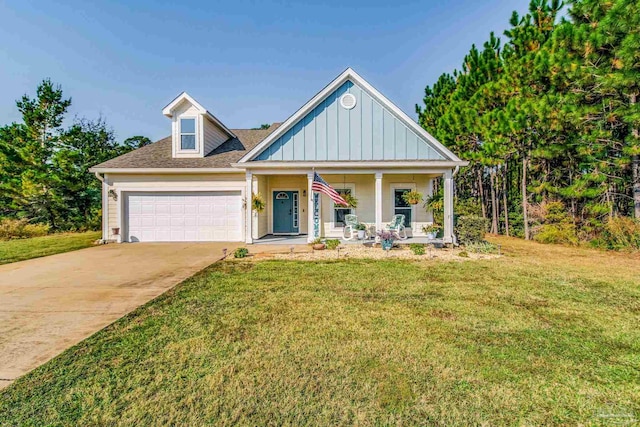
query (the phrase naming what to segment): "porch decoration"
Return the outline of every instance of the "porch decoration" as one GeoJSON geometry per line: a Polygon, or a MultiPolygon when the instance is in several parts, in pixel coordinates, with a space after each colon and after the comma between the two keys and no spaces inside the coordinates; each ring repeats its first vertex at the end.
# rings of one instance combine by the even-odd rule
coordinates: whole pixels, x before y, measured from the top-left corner
{"type": "Polygon", "coordinates": [[[407,191],[402,194],[402,199],[409,204],[414,205],[418,204],[423,198],[423,194],[421,192],[414,190],[410,191],[407,191]]]}
{"type": "Polygon", "coordinates": [[[367,225],[363,223],[359,223],[356,225],[357,235],[359,240],[364,240],[367,228],[367,225]]]}
{"type": "Polygon", "coordinates": [[[324,250],[326,247],[325,243],[323,243],[321,238],[319,237],[317,237],[310,243],[314,251],[315,250],[324,250]]]}
{"type": "Polygon", "coordinates": [[[252,210],[258,213],[259,213],[263,212],[266,206],[266,204],[265,200],[259,191],[258,193],[252,193],[252,210]]]}
{"type": "Polygon", "coordinates": [[[358,203],[358,199],[350,194],[351,193],[342,192],[344,193],[339,193],[342,198],[346,201],[347,205],[347,207],[355,209],[356,208],[357,208],[358,203]]]}
{"type": "Polygon", "coordinates": [[[435,239],[442,228],[440,225],[433,223],[433,224],[425,226],[422,227],[422,231],[425,233],[427,238],[431,240],[435,239]]]}
{"type": "Polygon", "coordinates": [[[377,232],[377,236],[379,237],[381,244],[382,250],[389,251],[392,247],[394,242],[397,238],[397,234],[393,231],[387,230],[382,230],[377,232]]]}

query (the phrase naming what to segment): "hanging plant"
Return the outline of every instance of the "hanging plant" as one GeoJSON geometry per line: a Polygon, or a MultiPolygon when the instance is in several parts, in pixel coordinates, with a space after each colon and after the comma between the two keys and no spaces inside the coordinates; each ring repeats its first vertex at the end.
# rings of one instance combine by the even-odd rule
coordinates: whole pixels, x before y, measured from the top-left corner
{"type": "Polygon", "coordinates": [[[260,193],[253,193],[252,196],[252,210],[258,213],[259,213],[263,212],[266,206],[266,203],[263,197],[260,193]]]}
{"type": "Polygon", "coordinates": [[[423,197],[423,193],[413,190],[412,191],[408,191],[403,193],[402,195],[402,199],[407,203],[413,205],[419,204],[423,197]]]}
{"type": "Polygon", "coordinates": [[[351,195],[351,193],[347,192],[343,192],[338,194],[347,202],[347,207],[356,209],[358,204],[358,199],[351,195]]]}

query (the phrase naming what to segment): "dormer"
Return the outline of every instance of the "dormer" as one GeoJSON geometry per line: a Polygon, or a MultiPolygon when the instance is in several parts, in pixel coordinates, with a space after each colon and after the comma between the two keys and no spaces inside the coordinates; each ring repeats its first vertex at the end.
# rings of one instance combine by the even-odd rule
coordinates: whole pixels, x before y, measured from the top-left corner
{"type": "Polygon", "coordinates": [[[185,158],[204,157],[227,140],[236,136],[228,128],[187,93],[183,92],[163,109],[163,114],[172,120],[172,157],[177,158],[185,158]]]}

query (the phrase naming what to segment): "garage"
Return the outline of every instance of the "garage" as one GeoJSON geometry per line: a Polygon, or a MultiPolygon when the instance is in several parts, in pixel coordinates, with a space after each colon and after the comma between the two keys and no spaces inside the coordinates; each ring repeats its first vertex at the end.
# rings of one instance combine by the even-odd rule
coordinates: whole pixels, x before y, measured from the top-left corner
{"type": "Polygon", "coordinates": [[[125,201],[125,215],[126,221],[125,240],[131,242],[165,242],[188,241],[242,241],[242,200],[240,191],[233,191],[225,192],[159,192],[127,193],[125,201]]]}

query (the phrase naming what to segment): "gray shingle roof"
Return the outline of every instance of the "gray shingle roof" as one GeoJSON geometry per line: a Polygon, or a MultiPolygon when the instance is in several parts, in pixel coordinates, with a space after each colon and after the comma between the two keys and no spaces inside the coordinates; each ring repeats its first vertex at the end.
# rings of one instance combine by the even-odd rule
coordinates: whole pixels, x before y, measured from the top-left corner
{"type": "Polygon", "coordinates": [[[94,166],[94,168],[222,168],[228,168],[239,160],[272,132],[278,128],[281,123],[273,123],[269,129],[234,129],[230,130],[238,137],[229,139],[203,158],[172,158],[171,137],[167,137],[141,148],[94,166]]]}

